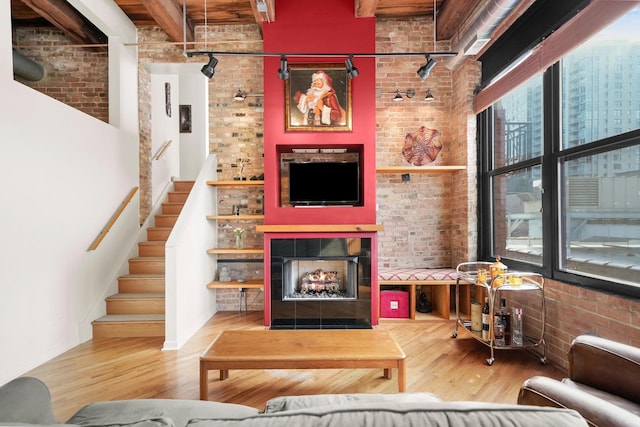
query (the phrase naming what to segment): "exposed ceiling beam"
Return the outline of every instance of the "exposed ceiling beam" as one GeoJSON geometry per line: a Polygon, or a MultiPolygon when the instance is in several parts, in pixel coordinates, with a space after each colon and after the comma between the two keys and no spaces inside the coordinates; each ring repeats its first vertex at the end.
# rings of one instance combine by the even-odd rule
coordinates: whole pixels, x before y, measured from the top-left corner
{"type": "Polygon", "coordinates": [[[355,0],[355,16],[360,18],[367,17],[374,17],[378,4],[378,0],[355,0]]]}
{"type": "Polygon", "coordinates": [[[154,18],[157,23],[169,37],[173,42],[183,42],[181,41],[191,42],[195,40],[193,27],[189,18],[186,19],[186,32],[184,23],[185,21],[183,14],[182,7],[176,0],[146,0],[143,3],[148,12],[154,18]],[[186,36],[186,40],[183,40],[184,36],[186,36]]]}
{"type": "Polygon", "coordinates": [[[82,15],[64,0],[22,0],[23,3],[28,6],[65,34],[73,41],[80,44],[103,44],[107,42],[106,36],[94,26],[82,15]]]}
{"type": "Polygon", "coordinates": [[[478,2],[477,0],[457,0],[453,1],[449,0],[442,3],[442,9],[438,10],[437,17],[437,27],[436,32],[438,40],[449,40],[462,30],[461,26],[475,9],[478,2]]]}
{"type": "Polygon", "coordinates": [[[262,33],[263,28],[263,24],[265,21],[269,23],[275,21],[275,0],[248,0],[250,4],[255,20],[259,27],[262,33]]]}

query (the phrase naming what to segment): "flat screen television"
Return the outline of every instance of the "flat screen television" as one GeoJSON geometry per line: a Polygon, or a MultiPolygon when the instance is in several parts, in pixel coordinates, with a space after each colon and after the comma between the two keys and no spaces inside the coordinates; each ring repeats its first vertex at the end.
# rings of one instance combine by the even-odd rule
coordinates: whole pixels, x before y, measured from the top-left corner
{"type": "Polygon", "coordinates": [[[357,161],[323,161],[319,162],[293,162],[289,164],[289,204],[296,206],[306,206],[361,205],[360,176],[359,165],[357,161]]]}

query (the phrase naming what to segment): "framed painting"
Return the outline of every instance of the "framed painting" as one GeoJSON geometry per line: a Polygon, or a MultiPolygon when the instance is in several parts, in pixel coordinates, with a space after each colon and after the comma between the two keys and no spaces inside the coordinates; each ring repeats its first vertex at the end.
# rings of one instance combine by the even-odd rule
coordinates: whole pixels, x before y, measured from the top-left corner
{"type": "Polygon", "coordinates": [[[179,108],[180,116],[179,114],[180,122],[180,133],[192,133],[191,116],[191,105],[180,105],[179,108]]]}
{"type": "Polygon", "coordinates": [[[285,81],[285,131],[352,131],[352,115],[351,82],[347,77],[347,72],[344,64],[316,64],[290,64],[290,78],[285,81]]]}

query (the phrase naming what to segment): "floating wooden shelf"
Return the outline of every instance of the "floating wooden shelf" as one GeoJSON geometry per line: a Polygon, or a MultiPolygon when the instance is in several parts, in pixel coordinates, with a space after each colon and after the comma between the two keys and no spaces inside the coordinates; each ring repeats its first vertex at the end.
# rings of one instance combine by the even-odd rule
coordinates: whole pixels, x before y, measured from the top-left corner
{"type": "Polygon", "coordinates": [[[253,280],[248,280],[244,282],[239,282],[235,280],[228,282],[212,281],[205,286],[210,289],[264,289],[264,282],[260,279],[255,279],[253,280]]]}
{"type": "Polygon", "coordinates": [[[245,181],[237,180],[227,180],[225,181],[206,181],[207,185],[220,187],[225,186],[229,187],[236,186],[264,186],[264,180],[243,180],[245,181]]]}
{"type": "Polygon", "coordinates": [[[207,254],[232,254],[236,255],[253,254],[257,254],[261,255],[265,253],[263,248],[244,248],[240,249],[234,248],[215,248],[207,250],[207,254]]]}
{"type": "Polygon", "coordinates": [[[252,221],[259,220],[264,220],[264,215],[260,214],[261,215],[252,215],[248,214],[244,215],[242,214],[240,215],[208,215],[206,218],[209,220],[231,220],[229,221],[238,220],[248,220],[252,221]]]}
{"type": "Polygon", "coordinates": [[[305,232],[375,232],[384,230],[384,226],[381,224],[327,224],[305,225],[293,224],[295,225],[256,225],[256,231],[261,232],[277,232],[284,233],[288,232],[292,233],[305,232]]]}
{"type": "Polygon", "coordinates": [[[394,174],[399,173],[403,174],[408,173],[419,174],[430,173],[434,174],[447,173],[451,173],[463,170],[466,170],[466,166],[461,165],[461,166],[391,166],[378,166],[376,169],[376,173],[381,174],[394,174]]]}

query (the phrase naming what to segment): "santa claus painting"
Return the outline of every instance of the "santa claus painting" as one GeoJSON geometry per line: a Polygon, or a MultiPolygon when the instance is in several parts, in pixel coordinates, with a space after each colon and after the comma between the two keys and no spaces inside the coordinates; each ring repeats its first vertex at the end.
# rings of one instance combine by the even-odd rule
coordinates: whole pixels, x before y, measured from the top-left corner
{"type": "Polygon", "coordinates": [[[336,70],[330,67],[321,69],[310,69],[306,67],[298,72],[292,65],[289,90],[290,98],[287,107],[287,129],[300,129],[311,128],[315,130],[350,130],[346,127],[350,124],[348,108],[349,83],[344,66],[336,70]]]}

